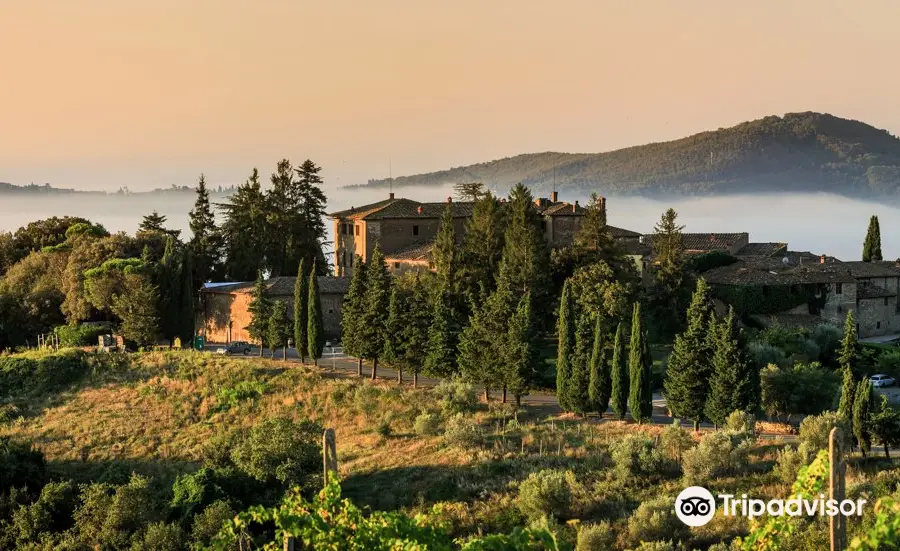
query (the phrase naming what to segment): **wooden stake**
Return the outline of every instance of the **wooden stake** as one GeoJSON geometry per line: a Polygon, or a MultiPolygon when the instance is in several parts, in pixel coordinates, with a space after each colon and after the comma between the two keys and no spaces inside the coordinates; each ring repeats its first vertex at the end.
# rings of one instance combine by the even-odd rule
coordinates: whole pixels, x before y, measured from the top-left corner
{"type": "MultiPolygon", "coordinates": [[[[842,430],[836,427],[829,433],[829,498],[839,503],[845,499],[845,465],[843,459],[842,430]]],[[[841,514],[829,517],[830,537],[830,551],[843,551],[846,546],[846,518],[841,514]]]]}
{"type": "Polygon", "coordinates": [[[337,459],[335,434],[333,429],[326,429],[323,435],[323,450],[322,448],[324,475],[324,483],[327,487],[329,472],[330,472],[337,476],[338,466],[337,459]]]}

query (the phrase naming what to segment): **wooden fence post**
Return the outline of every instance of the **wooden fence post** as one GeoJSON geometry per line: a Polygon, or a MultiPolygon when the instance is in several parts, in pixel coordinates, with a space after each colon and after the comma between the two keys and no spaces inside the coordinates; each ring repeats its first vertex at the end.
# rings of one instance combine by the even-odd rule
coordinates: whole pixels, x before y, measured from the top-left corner
{"type": "MultiPolygon", "coordinates": [[[[829,498],[838,502],[844,501],[845,496],[845,465],[843,457],[845,451],[843,447],[843,436],[840,428],[834,427],[829,434],[829,498]]],[[[846,519],[842,514],[829,517],[830,531],[830,551],[843,551],[846,546],[846,519]]]]}
{"type": "Polygon", "coordinates": [[[334,473],[337,477],[338,466],[337,459],[335,434],[333,429],[326,429],[323,435],[323,451],[324,483],[327,486],[329,473],[330,472],[334,473]]]}

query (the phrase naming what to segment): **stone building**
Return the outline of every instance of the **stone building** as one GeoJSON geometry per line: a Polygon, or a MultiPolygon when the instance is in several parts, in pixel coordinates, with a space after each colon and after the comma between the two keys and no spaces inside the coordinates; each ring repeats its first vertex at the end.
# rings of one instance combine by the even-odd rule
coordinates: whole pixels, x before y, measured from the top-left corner
{"type": "Polygon", "coordinates": [[[900,334],[900,303],[897,298],[900,291],[900,267],[897,262],[872,262],[853,261],[845,263],[858,285],[856,312],[856,317],[858,332],[861,338],[886,335],[900,334]]]}
{"type": "MultiPolygon", "coordinates": [[[[246,328],[252,319],[248,309],[255,282],[239,282],[241,283],[207,284],[201,291],[201,301],[202,315],[197,324],[208,343],[226,343],[234,341],[252,342],[246,328]]],[[[325,337],[336,337],[340,335],[340,315],[343,298],[349,287],[349,278],[341,277],[319,276],[318,279],[325,337]]],[[[270,298],[287,302],[288,317],[293,321],[293,291],[296,277],[277,277],[266,281],[267,290],[270,298]]]]}
{"type": "MultiPolygon", "coordinates": [[[[332,213],[335,239],[334,265],[336,275],[351,276],[356,255],[367,263],[377,242],[380,246],[388,268],[394,275],[410,271],[431,270],[430,253],[440,226],[440,219],[447,205],[451,208],[457,240],[461,241],[465,231],[465,223],[472,216],[474,203],[465,201],[429,202],[424,203],[394,196],[391,192],[389,198],[379,202],[332,213]]],[[[586,211],[578,202],[570,203],[558,200],[558,192],[553,192],[550,198],[537,198],[533,204],[542,217],[541,225],[550,247],[562,247],[572,243],[586,211]]],[[[642,234],[609,225],[612,237],[625,243],[639,243],[642,234]]],[[[601,198],[602,206],[605,210],[605,198],[601,198]]]]}

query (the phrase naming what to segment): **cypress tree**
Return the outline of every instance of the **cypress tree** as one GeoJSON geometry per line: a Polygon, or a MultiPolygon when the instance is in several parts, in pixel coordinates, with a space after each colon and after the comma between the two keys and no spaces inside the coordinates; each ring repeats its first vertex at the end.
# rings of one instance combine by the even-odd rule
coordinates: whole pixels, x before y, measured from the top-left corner
{"type": "Polygon", "coordinates": [[[729,308],[728,316],[720,323],[715,325],[714,334],[715,334],[710,389],[705,410],[706,416],[717,426],[722,425],[729,414],[737,410],[753,413],[759,406],[759,386],[758,371],[753,369],[744,352],[740,329],[736,326],[733,308],[729,308]]]}
{"type": "Polygon", "coordinates": [[[344,298],[342,305],[341,326],[341,334],[342,342],[347,354],[357,357],[357,376],[362,377],[362,342],[359,327],[364,310],[367,281],[367,267],[358,255],[355,259],[355,266],[348,291],[344,298]]]}
{"type": "Polygon", "coordinates": [[[181,271],[177,254],[175,248],[175,239],[170,235],[166,237],[164,252],[155,271],[155,280],[159,295],[160,331],[165,339],[172,343],[175,337],[181,334],[182,320],[182,303],[180,297],[182,286],[181,281],[181,271]]]}
{"type": "Polygon", "coordinates": [[[376,244],[372,257],[366,268],[366,292],[364,296],[363,308],[359,323],[356,329],[359,334],[361,356],[372,361],[371,379],[376,380],[379,357],[384,347],[390,296],[391,277],[384,262],[384,258],[379,245],[376,244]]]}
{"type": "Polygon", "coordinates": [[[557,329],[558,337],[558,349],[556,365],[556,394],[560,407],[565,411],[571,411],[570,396],[568,388],[572,373],[572,363],[575,341],[575,336],[573,302],[571,295],[571,284],[568,279],[564,284],[560,301],[557,329]]]}
{"type": "Polygon", "coordinates": [[[235,193],[228,198],[226,203],[218,206],[223,210],[225,215],[220,231],[223,242],[225,260],[223,269],[225,277],[232,281],[246,281],[254,277],[258,268],[265,265],[266,240],[269,233],[267,218],[266,200],[260,184],[258,170],[254,168],[249,179],[238,187],[235,193]]]}
{"type": "Polygon", "coordinates": [[[863,247],[862,260],[866,262],[877,261],[883,260],[882,255],[881,246],[880,227],[878,217],[874,215],[871,216],[863,247]]]}
{"type": "Polygon", "coordinates": [[[444,286],[449,289],[455,289],[456,253],[456,242],[451,205],[449,201],[445,206],[442,215],[438,232],[435,238],[434,246],[432,250],[431,258],[439,281],[439,285],[444,286]]]}
{"type": "Polygon", "coordinates": [[[251,315],[251,322],[246,328],[251,338],[258,342],[260,346],[260,357],[263,353],[264,343],[267,337],[268,326],[271,310],[266,287],[263,277],[262,270],[259,270],[257,278],[248,308],[248,310],[251,315]]]}
{"type": "Polygon", "coordinates": [[[479,197],[473,207],[473,215],[467,222],[460,254],[459,271],[458,276],[461,289],[468,301],[473,303],[477,308],[494,291],[503,250],[505,223],[505,216],[499,200],[488,192],[479,197]]]}
{"type": "Polygon", "coordinates": [[[408,298],[408,292],[398,284],[392,286],[388,312],[387,330],[382,358],[398,371],[398,384],[402,384],[403,371],[405,364],[405,359],[403,337],[404,328],[410,321],[408,317],[410,306],[408,298]]]}
{"type": "Polygon", "coordinates": [[[838,408],[838,413],[852,424],[854,408],[853,404],[857,391],[857,387],[852,368],[855,359],[857,343],[856,326],[852,311],[848,311],[845,322],[844,333],[838,355],[838,360],[841,367],[843,380],[838,408]]]}
{"type": "Polygon", "coordinates": [[[676,337],[672,352],[669,357],[664,384],[664,390],[668,406],[676,416],[692,420],[696,431],[703,416],[709,391],[710,359],[708,332],[710,319],[713,314],[709,294],[709,289],[704,279],[699,278],[687,315],[687,329],[676,337]]]}
{"type": "Polygon", "coordinates": [[[429,326],[432,319],[432,315],[426,283],[419,279],[418,273],[411,284],[411,290],[408,295],[407,307],[406,311],[408,323],[404,324],[402,331],[401,348],[404,365],[413,372],[413,386],[417,388],[418,376],[424,366],[425,359],[422,352],[428,348],[429,340],[429,326]]]}
{"type": "Polygon", "coordinates": [[[651,375],[650,371],[651,365],[645,331],[642,324],[640,302],[635,302],[633,312],[629,355],[630,387],[629,408],[633,419],[640,424],[650,419],[652,411],[651,375]]]}
{"type": "Polygon", "coordinates": [[[606,357],[602,319],[598,316],[595,323],[593,344],[590,359],[590,370],[589,397],[591,404],[591,408],[602,416],[608,408],[611,395],[611,378],[610,367],[606,357]]]}
{"type": "Polygon", "coordinates": [[[864,458],[871,448],[870,417],[872,412],[873,394],[872,386],[868,377],[864,377],[857,385],[857,390],[853,405],[853,431],[864,458]]]}
{"type": "Polygon", "coordinates": [[[629,383],[625,360],[625,347],[623,331],[623,324],[620,322],[617,327],[614,343],[611,368],[612,376],[612,387],[611,400],[613,410],[620,420],[625,419],[629,389],[628,387],[629,383]]]}
{"type": "Polygon", "coordinates": [[[181,281],[182,287],[180,292],[181,306],[181,311],[179,332],[183,348],[186,344],[189,348],[193,346],[192,342],[195,332],[195,316],[194,283],[197,280],[193,274],[193,255],[189,249],[184,249],[182,256],[181,267],[181,281]]]}
{"type": "Polygon", "coordinates": [[[308,322],[308,300],[309,296],[308,285],[310,280],[306,277],[305,262],[302,258],[298,267],[297,277],[295,279],[293,302],[293,333],[294,343],[300,359],[303,364],[307,356],[308,344],[307,330],[308,322]]]}
{"type": "Polygon", "coordinates": [[[284,301],[274,299],[271,309],[267,330],[267,338],[271,353],[271,357],[274,357],[275,350],[279,347],[282,347],[283,356],[282,360],[286,360],[286,347],[288,335],[290,334],[287,313],[287,307],[284,301]]]}
{"type": "Polygon", "coordinates": [[[539,362],[537,348],[534,344],[534,320],[532,314],[530,294],[526,293],[520,300],[513,316],[509,323],[509,327],[503,347],[503,379],[504,389],[509,391],[513,394],[517,409],[521,404],[521,397],[529,390],[534,374],[535,367],[539,362]]]}
{"type": "Polygon", "coordinates": [[[506,286],[502,283],[480,307],[475,309],[469,323],[461,332],[458,347],[458,364],[460,372],[465,380],[483,386],[486,402],[489,398],[489,389],[493,386],[502,384],[505,368],[502,351],[499,359],[494,361],[485,361],[485,351],[493,348],[502,350],[507,338],[514,299],[506,286]]]}
{"type": "Polygon", "coordinates": [[[505,281],[514,295],[530,293],[532,300],[532,309],[536,318],[542,321],[551,314],[546,310],[550,293],[549,249],[541,226],[541,218],[534,206],[533,196],[526,186],[519,183],[511,191],[506,205],[507,227],[504,236],[504,246],[499,268],[499,277],[505,281]]]}
{"type": "Polygon", "coordinates": [[[456,357],[459,336],[459,332],[455,321],[456,317],[453,305],[453,294],[444,284],[437,291],[432,309],[432,314],[429,327],[427,352],[424,367],[425,371],[434,377],[451,377],[457,372],[456,357]]]}
{"type": "MultiPolygon", "coordinates": [[[[318,359],[321,358],[324,345],[324,333],[317,271],[316,267],[318,263],[314,262],[308,277],[308,297],[307,301],[308,311],[306,316],[308,325],[307,332],[307,353],[313,359],[314,365],[317,365],[318,359]]],[[[303,277],[298,274],[298,278],[303,277]]]]}

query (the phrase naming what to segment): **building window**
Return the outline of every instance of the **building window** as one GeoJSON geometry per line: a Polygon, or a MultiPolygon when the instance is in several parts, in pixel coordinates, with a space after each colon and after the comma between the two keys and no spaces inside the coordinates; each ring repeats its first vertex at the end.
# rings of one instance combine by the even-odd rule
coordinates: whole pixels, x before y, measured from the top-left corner
{"type": "Polygon", "coordinates": [[[835,286],[835,293],[839,295],[842,294],[842,283],[836,283],[835,286]]]}
{"type": "Polygon", "coordinates": [[[888,304],[888,299],[886,296],[884,299],[884,305],[887,306],[888,304]]]}
{"type": "Polygon", "coordinates": [[[329,309],[328,312],[328,314],[333,314],[333,310],[331,309],[329,309]]]}
{"type": "Polygon", "coordinates": [[[419,234],[419,226],[417,225],[413,225],[412,230],[413,237],[414,236],[418,236],[419,234]]]}
{"type": "Polygon", "coordinates": [[[398,262],[394,262],[394,269],[399,269],[400,267],[400,263],[398,262]]]}
{"type": "Polygon", "coordinates": [[[858,322],[856,325],[856,330],[857,334],[859,334],[860,326],[860,325],[858,322]]]}
{"type": "Polygon", "coordinates": [[[837,308],[837,313],[840,314],[843,312],[843,308],[842,305],[838,305],[837,308]]]}
{"type": "Polygon", "coordinates": [[[877,322],[876,323],[876,329],[880,329],[881,327],[881,322],[879,321],[877,322]]]}
{"type": "Polygon", "coordinates": [[[547,224],[545,220],[542,220],[541,223],[541,229],[545,231],[546,231],[547,227],[547,224]]]}
{"type": "Polygon", "coordinates": [[[360,227],[359,225],[355,225],[355,235],[358,236],[360,235],[360,227]]]}

